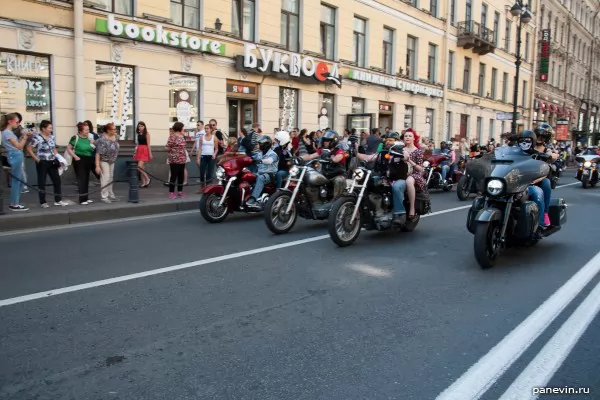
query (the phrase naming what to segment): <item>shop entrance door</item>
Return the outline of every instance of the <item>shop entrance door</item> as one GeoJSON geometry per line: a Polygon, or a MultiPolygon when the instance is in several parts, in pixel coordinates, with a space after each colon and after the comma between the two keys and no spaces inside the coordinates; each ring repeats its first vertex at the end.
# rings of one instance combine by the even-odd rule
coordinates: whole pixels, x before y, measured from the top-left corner
{"type": "Polygon", "coordinates": [[[253,100],[248,100],[228,99],[229,123],[229,137],[237,137],[240,130],[244,127],[248,132],[252,128],[252,124],[257,121],[257,102],[253,100]]]}

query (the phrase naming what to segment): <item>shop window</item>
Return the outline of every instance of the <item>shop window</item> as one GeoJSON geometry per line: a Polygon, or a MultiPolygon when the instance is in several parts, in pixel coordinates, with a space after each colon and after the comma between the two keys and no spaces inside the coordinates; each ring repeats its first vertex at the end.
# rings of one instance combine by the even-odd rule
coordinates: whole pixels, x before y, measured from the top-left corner
{"type": "MultiPolygon", "coordinates": [[[[97,128],[102,127],[111,122],[115,124],[119,133],[120,140],[134,140],[134,128],[133,124],[134,108],[134,83],[135,75],[133,67],[96,63],[96,70],[97,108],[97,128]]],[[[101,128],[97,130],[101,133],[101,128]]]]}
{"type": "Polygon", "coordinates": [[[285,49],[294,52],[299,52],[299,47],[300,27],[299,16],[300,0],[282,0],[280,34],[281,40],[281,44],[285,46],[285,49]]]}
{"type": "Polygon", "coordinates": [[[170,12],[171,18],[174,24],[193,29],[200,29],[200,0],[170,0],[170,12]]]}
{"type": "Polygon", "coordinates": [[[255,0],[232,0],[232,33],[244,40],[250,41],[254,41],[255,35],[254,36],[255,28],[255,0]]]}
{"type": "Polygon", "coordinates": [[[365,107],[365,100],[362,98],[357,98],[353,97],[352,100],[352,114],[360,114],[364,113],[365,107]]]}
{"type": "Polygon", "coordinates": [[[105,11],[112,12],[118,14],[129,15],[133,15],[133,0],[95,0],[95,3],[97,3],[103,7],[105,11]]]}
{"type": "Polygon", "coordinates": [[[405,108],[404,125],[405,129],[414,127],[413,126],[414,114],[414,107],[412,106],[408,106],[408,104],[405,108]]]}
{"type": "Polygon", "coordinates": [[[321,3],[321,17],[320,28],[321,50],[321,55],[322,53],[326,59],[334,59],[335,45],[335,29],[336,9],[321,3]]]}
{"type": "Polygon", "coordinates": [[[298,90],[289,88],[280,87],[279,100],[279,127],[284,130],[291,131],[298,126],[298,90]]]}
{"type": "Polygon", "coordinates": [[[319,110],[318,121],[319,129],[323,130],[324,129],[329,128],[333,129],[335,121],[334,120],[335,115],[334,100],[334,95],[331,94],[319,93],[319,110]]]}
{"type": "Polygon", "coordinates": [[[169,80],[169,126],[171,126],[176,122],[182,122],[187,130],[194,130],[199,117],[199,111],[198,107],[199,103],[199,77],[192,75],[188,75],[176,73],[170,73],[169,80]]]}

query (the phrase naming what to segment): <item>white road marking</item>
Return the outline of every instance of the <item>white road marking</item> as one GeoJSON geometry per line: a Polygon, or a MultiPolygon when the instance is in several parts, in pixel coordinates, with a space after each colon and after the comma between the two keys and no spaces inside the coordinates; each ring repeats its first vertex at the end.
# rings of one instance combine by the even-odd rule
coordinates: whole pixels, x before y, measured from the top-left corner
{"type": "Polygon", "coordinates": [[[535,400],[540,394],[534,394],[532,388],[541,388],[546,386],[571,352],[576,344],[600,311],[600,282],[593,290],[538,354],[501,397],[500,400],[535,400]]]}
{"type": "Polygon", "coordinates": [[[567,184],[556,186],[555,190],[556,189],[557,189],[565,187],[573,186],[579,184],[580,184],[582,183],[578,181],[576,182],[575,182],[567,184]]]}
{"type": "MultiPolygon", "coordinates": [[[[86,283],[22,296],[0,300],[0,307],[16,304],[49,297],[88,289],[113,284],[142,278],[146,277],[195,267],[214,263],[248,256],[300,245],[330,238],[327,234],[265,247],[230,254],[196,261],[152,270],[86,283]]],[[[425,218],[444,214],[469,208],[471,207],[468,205],[431,213],[421,217],[425,218]]]]}
{"type": "MultiPolygon", "coordinates": [[[[600,251],[580,270],[538,308],[449,387],[436,398],[436,400],[470,400],[479,399],[508,369],[546,329],[555,319],[589,283],[600,271],[600,251]]],[[[525,396],[525,392],[521,392],[521,397],[525,396]]]]}

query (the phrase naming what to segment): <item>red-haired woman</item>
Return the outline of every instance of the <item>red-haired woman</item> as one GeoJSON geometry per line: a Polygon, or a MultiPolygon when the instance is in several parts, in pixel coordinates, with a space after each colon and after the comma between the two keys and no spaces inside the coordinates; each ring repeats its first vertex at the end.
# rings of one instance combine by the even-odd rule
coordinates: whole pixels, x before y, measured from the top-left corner
{"type": "Polygon", "coordinates": [[[153,159],[151,150],[150,135],[144,122],[139,121],[136,128],[137,134],[137,145],[135,149],[133,159],[138,162],[138,166],[142,180],[140,188],[147,188],[150,186],[151,180],[145,171],[143,169],[145,164],[153,159]]]}
{"type": "Polygon", "coordinates": [[[77,125],[78,133],[71,138],[68,145],[67,150],[73,159],[73,165],[77,179],[79,194],[79,201],[81,205],[87,205],[92,203],[87,194],[89,190],[89,182],[90,174],[94,166],[94,159],[93,155],[95,150],[95,144],[94,140],[90,138],[88,125],[80,121],[77,125]]]}

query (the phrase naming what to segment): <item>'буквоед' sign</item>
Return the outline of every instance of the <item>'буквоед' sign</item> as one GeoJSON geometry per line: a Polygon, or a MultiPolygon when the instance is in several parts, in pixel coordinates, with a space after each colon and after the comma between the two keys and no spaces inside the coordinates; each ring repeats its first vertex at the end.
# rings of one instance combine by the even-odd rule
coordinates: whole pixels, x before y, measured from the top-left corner
{"type": "Polygon", "coordinates": [[[225,45],[217,41],[192,35],[185,32],[177,32],[165,29],[162,25],[148,26],[141,26],[135,23],[126,23],[116,20],[113,15],[108,15],[108,19],[96,18],[96,32],[108,34],[112,36],[124,37],[130,39],[151,43],[192,50],[202,52],[224,55],[225,51],[225,45]]]}

